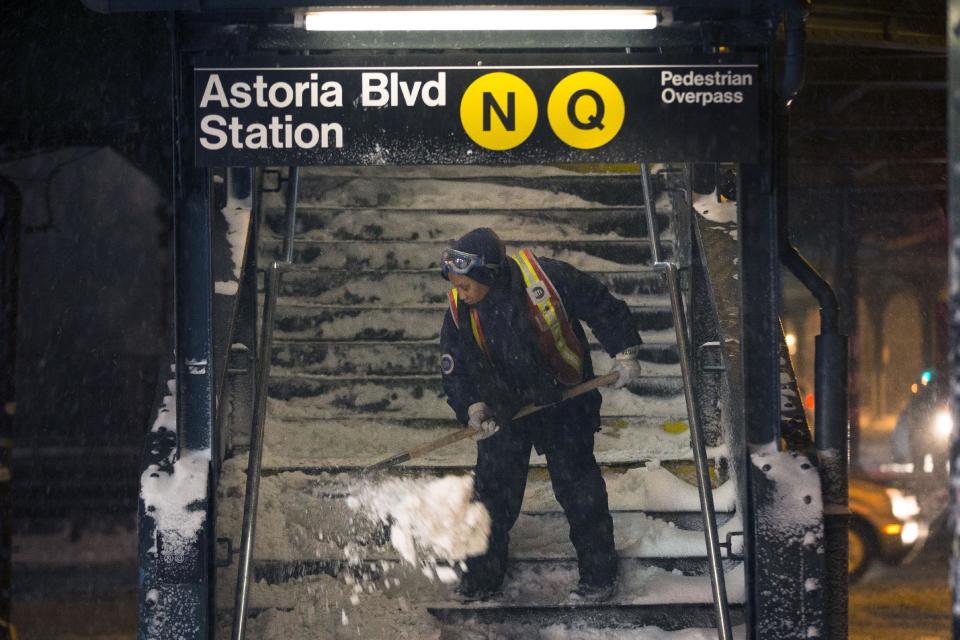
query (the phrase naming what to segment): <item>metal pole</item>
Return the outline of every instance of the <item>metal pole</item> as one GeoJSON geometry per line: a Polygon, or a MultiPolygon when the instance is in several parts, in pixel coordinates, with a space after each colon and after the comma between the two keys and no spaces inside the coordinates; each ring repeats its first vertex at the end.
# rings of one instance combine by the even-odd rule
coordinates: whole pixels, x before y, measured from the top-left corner
{"type": "Polygon", "coordinates": [[[948,198],[950,247],[949,264],[950,317],[949,360],[951,399],[951,411],[955,426],[952,430],[950,448],[950,477],[949,484],[952,548],[950,567],[950,582],[953,596],[952,617],[952,638],[960,640],[960,431],[956,426],[960,420],[960,0],[949,0],[947,7],[948,76],[947,107],[949,194],[948,198]]]}
{"type": "Polygon", "coordinates": [[[243,640],[245,632],[246,613],[248,602],[249,578],[255,534],[263,444],[267,386],[270,370],[272,347],[273,319],[276,297],[279,286],[281,263],[275,261],[271,264],[265,279],[265,299],[258,366],[257,385],[255,399],[255,421],[252,429],[242,527],[242,532],[233,623],[232,640],[243,640]]]}
{"type": "Polygon", "coordinates": [[[293,262],[293,253],[296,219],[296,212],[298,197],[300,170],[300,166],[290,166],[288,172],[288,192],[286,202],[285,214],[286,218],[286,232],[284,238],[284,261],[289,264],[293,262]]]}
{"type": "Polygon", "coordinates": [[[240,559],[238,569],[232,635],[232,640],[244,640],[246,616],[248,602],[250,572],[255,536],[265,423],[266,400],[272,353],[273,322],[276,300],[280,286],[281,269],[293,263],[293,253],[300,172],[300,167],[290,165],[288,175],[288,190],[285,209],[286,223],[283,252],[285,261],[271,263],[264,280],[264,304],[254,404],[254,422],[252,426],[241,537],[240,559]]]}
{"type": "Polygon", "coordinates": [[[718,637],[722,640],[732,640],[732,632],[724,576],[722,569],[719,542],[712,491],[708,468],[705,441],[694,401],[688,339],[686,332],[686,316],[679,284],[678,271],[675,264],[660,261],[659,241],[654,224],[654,213],[649,180],[649,170],[646,163],[641,163],[641,174],[645,211],[655,268],[665,271],[671,301],[691,436],[691,441],[698,482],[698,489],[703,516],[706,547],[717,621],[718,637]]]}
{"type": "Polygon", "coordinates": [[[648,227],[647,232],[650,238],[652,259],[655,266],[661,263],[661,250],[659,242],[659,237],[655,228],[653,204],[652,202],[649,169],[647,163],[641,163],[641,179],[644,201],[645,215],[648,227]]]}
{"type": "Polygon", "coordinates": [[[12,461],[14,442],[14,424],[16,409],[16,357],[18,281],[22,199],[14,183],[4,178],[0,178],[0,366],[5,373],[0,379],[0,638],[5,637],[10,619],[12,595],[12,520],[13,516],[12,489],[12,461]]]}

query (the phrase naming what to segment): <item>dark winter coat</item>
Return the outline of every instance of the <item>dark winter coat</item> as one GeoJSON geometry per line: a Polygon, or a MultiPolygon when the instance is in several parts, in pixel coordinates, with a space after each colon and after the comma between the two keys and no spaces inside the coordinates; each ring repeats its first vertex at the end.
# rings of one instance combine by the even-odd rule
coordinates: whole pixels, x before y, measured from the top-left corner
{"type": "MultiPolygon", "coordinates": [[[[513,260],[508,259],[504,271],[481,302],[476,305],[490,355],[490,362],[476,343],[471,330],[468,306],[461,301],[459,329],[448,308],[441,332],[441,352],[444,360],[443,385],[448,401],[460,422],[468,423],[468,407],[477,402],[485,402],[491,407],[500,426],[507,426],[512,416],[526,404],[549,404],[558,401],[564,388],[544,364],[527,304],[526,288],[519,268],[513,260]]],[[[625,302],[614,297],[598,279],[562,261],[540,257],[541,267],[556,288],[583,352],[583,381],[594,377],[589,348],[581,320],[586,322],[604,349],[612,356],[627,348],[642,343],[629,308],[625,302]]],[[[599,428],[600,392],[592,391],[556,406],[552,410],[582,414],[582,420],[594,429],[599,428]]]]}

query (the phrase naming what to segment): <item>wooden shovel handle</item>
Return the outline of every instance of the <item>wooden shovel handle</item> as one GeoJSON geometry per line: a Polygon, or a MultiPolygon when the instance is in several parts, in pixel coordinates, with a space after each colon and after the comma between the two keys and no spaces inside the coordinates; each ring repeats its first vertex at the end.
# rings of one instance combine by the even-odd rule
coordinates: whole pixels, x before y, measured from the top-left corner
{"type": "MultiPolygon", "coordinates": [[[[449,445],[474,435],[478,430],[468,427],[448,434],[442,437],[385,459],[364,468],[362,473],[393,466],[424,455],[435,450],[449,445]]],[[[563,392],[561,401],[575,397],[587,392],[613,383],[619,378],[619,373],[609,373],[603,376],[597,377],[570,388],[563,392]]],[[[550,405],[535,405],[531,404],[524,407],[513,417],[517,419],[530,415],[550,405]]]]}
{"type": "MultiPolygon", "coordinates": [[[[620,374],[614,372],[598,377],[596,377],[565,390],[562,394],[562,401],[578,396],[595,389],[611,384],[617,380],[620,374]]],[[[524,417],[551,405],[536,405],[530,404],[519,410],[513,419],[518,419],[524,417]]]]}

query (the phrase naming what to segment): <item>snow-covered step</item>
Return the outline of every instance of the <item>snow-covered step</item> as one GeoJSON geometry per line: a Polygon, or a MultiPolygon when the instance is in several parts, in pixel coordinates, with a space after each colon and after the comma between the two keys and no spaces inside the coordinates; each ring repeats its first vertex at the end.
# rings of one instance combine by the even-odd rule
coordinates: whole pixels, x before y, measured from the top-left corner
{"type": "MultiPolygon", "coordinates": [[[[508,245],[524,245],[532,241],[598,238],[607,239],[644,238],[649,236],[642,209],[617,207],[608,209],[570,208],[551,211],[510,209],[473,210],[415,211],[380,209],[331,209],[298,206],[296,236],[305,240],[408,241],[450,240],[480,226],[492,227],[508,245]]],[[[282,211],[267,212],[265,217],[266,227],[281,238],[286,226],[282,211]]],[[[656,217],[658,234],[668,225],[667,217],[659,212],[656,217]]]]}
{"type": "MultiPolygon", "coordinates": [[[[403,571],[406,567],[403,561],[395,554],[381,556],[374,550],[369,555],[348,560],[342,556],[327,558],[296,558],[288,560],[257,557],[252,566],[252,579],[277,584],[312,576],[322,576],[341,577],[354,572],[364,572],[375,579],[403,571]]],[[[707,577],[708,571],[705,555],[684,557],[662,556],[649,557],[631,556],[621,556],[618,561],[620,572],[629,575],[655,571],[696,579],[707,577]]],[[[511,554],[510,561],[514,575],[544,574],[548,570],[577,576],[577,561],[574,556],[562,557],[526,557],[511,554]]],[[[448,595],[443,589],[437,596],[437,602],[443,602],[447,606],[462,607],[456,598],[448,595]]],[[[558,602],[531,601],[531,606],[573,605],[565,599],[558,602]]],[[[496,598],[486,604],[490,606],[503,606],[503,598],[496,598]]],[[[723,560],[724,565],[728,568],[736,567],[737,561],[723,560]]],[[[623,599],[628,601],[630,594],[622,592],[623,599]]],[[[703,532],[693,532],[698,536],[703,539],[703,532]]],[[[511,581],[508,576],[505,586],[511,581]]]]}
{"type": "MultiPolygon", "coordinates": [[[[330,342],[275,341],[273,348],[273,366],[275,372],[294,371],[318,374],[371,375],[430,374],[439,371],[440,347],[436,341],[410,341],[380,342],[376,341],[330,342]]],[[[670,344],[649,343],[642,345],[639,356],[645,375],[680,375],[676,346],[670,344]]],[[[609,359],[598,344],[592,344],[591,355],[596,370],[607,371],[609,359]]]]}
{"type": "MultiPolygon", "coordinates": [[[[702,529],[688,530],[677,527],[676,523],[660,519],[644,513],[611,511],[616,548],[619,558],[706,558],[706,548],[702,529]]],[[[576,559],[576,553],[568,537],[568,526],[564,513],[553,513],[536,515],[522,514],[511,531],[510,554],[516,558],[528,558],[532,560],[553,558],[565,560],[576,559]]],[[[722,523],[719,532],[721,541],[729,533],[742,532],[742,525],[738,518],[722,523]]]]}
{"type": "MultiPolygon", "coordinates": [[[[577,582],[576,566],[551,563],[515,563],[509,568],[502,597],[464,606],[456,601],[452,585],[428,580],[414,568],[373,565],[351,568],[344,563],[336,573],[300,574],[275,582],[260,580],[251,584],[248,637],[293,640],[328,637],[392,638],[410,640],[437,638],[531,638],[551,629],[561,634],[565,625],[579,630],[585,638],[634,639],[640,627],[665,629],[710,628],[714,622],[709,578],[705,575],[686,575],[640,561],[622,563],[618,593],[608,602],[601,605],[574,605],[568,597],[577,582]],[[455,635],[463,631],[471,631],[482,635],[455,635]],[[625,635],[613,635],[620,629],[625,635]]],[[[740,624],[745,592],[741,565],[725,563],[727,592],[734,622],[740,624]]],[[[228,630],[232,594],[226,588],[217,595],[222,631],[228,630]]],[[[233,584],[236,569],[230,568],[218,572],[221,584],[233,584]]],[[[715,638],[715,634],[682,636],[683,640],[715,638]]]]}
{"type": "MultiPolygon", "coordinates": [[[[715,624],[710,579],[704,574],[687,575],[682,572],[628,561],[621,562],[617,593],[608,601],[598,606],[572,602],[568,594],[577,579],[576,565],[544,563],[540,566],[513,566],[505,582],[503,596],[482,602],[466,605],[427,604],[427,609],[444,624],[443,638],[524,638],[548,628],[558,632],[585,633],[587,638],[617,638],[616,630],[624,631],[626,638],[636,638],[638,628],[649,627],[671,631],[693,628],[709,628],[715,624]]],[[[743,569],[740,563],[725,563],[726,588],[734,624],[742,624],[744,595],[743,569]]]]}
{"type": "MultiPolygon", "coordinates": [[[[606,603],[597,605],[515,606],[472,608],[434,606],[427,609],[444,625],[440,637],[446,640],[485,640],[489,638],[500,640],[523,640],[540,637],[618,640],[711,640],[717,637],[715,609],[711,603],[682,603],[641,605],[606,603]]],[[[733,625],[742,625],[745,619],[743,606],[735,605],[730,608],[730,618],[733,625]]],[[[745,637],[741,633],[734,636],[740,638],[745,637]]]]}
{"type": "MultiPolygon", "coordinates": [[[[430,442],[461,428],[452,418],[446,427],[427,430],[409,427],[386,418],[311,419],[301,415],[299,420],[278,420],[273,416],[268,416],[265,435],[264,468],[268,470],[304,470],[359,469],[396,454],[430,442]]],[[[601,465],[637,466],[645,461],[688,460],[692,459],[689,434],[686,430],[676,433],[664,430],[664,422],[675,420],[677,414],[656,419],[654,409],[639,418],[609,418],[595,437],[595,455],[601,465]]],[[[405,473],[438,469],[467,470],[474,466],[476,459],[476,445],[471,439],[465,439],[408,462],[396,469],[405,473]]],[[[725,457],[724,447],[710,447],[707,454],[712,458],[725,457]]],[[[533,453],[530,464],[539,467],[546,467],[545,459],[533,453]]],[[[682,398],[673,404],[683,406],[682,398]]]]}
{"type": "MultiPolygon", "coordinates": [[[[434,418],[452,417],[452,411],[447,403],[440,375],[368,378],[331,377],[302,374],[294,376],[271,375],[268,392],[272,407],[284,403],[296,411],[315,409],[309,415],[313,417],[369,418],[373,414],[384,419],[392,416],[434,418]]],[[[653,403],[683,395],[682,379],[671,376],[642,376],[639,380],[621,389],[601,388],[605,403],[606,415],[639,416],[647,414],[653,403]]],[[[280,412],[271,415],[285,415],[280,412]]]]}
{"type": "MultiPolygon", "coordinates": [[[[385,305],[347,306],[291,304],[288,299],[283,299],[276,309],[274,335],[276,339],[286,339],[340,341],[375,340],[393,341],[398,340],[438,340],[446,307],[439,304],[402,307],[385,305]]],[[[645,339],[648,332],[665,331],[673,326],[672,312],[665,298],[658,298],[647,306],[631,306],[636,328],[645,339]]]]}
{"type": "MultiPolygon", "coordinates": [[[[334,269],[438,269],[440,253],[450,242],[446,239],[423,241],[369,241],[361,243],[348,240],[308,240],[297,237],[294,243],[294,263],[308,267],[334,269]]],[[[507,252],[514,253],[521,245],[530,248],[536,255],[561,259],[583,270],[617,269],[634,269],[639,265],[650,265],[652,261],[649,239],[644,238],[618,239],[599,239],[589,237],[547,241],[539,238],[523,243],[508,242],[507,252]]],[[[278,236],[270,235],[261,239],[259,256],[260,265],[266,265],[283,257],[283,242],[278,236]]],[[[660,240],[666,257],[672,256],[672,240],[666,237],[660,240]]]]}
{"type": "MultiPolygon", "coordinates": [[[[440,374],[369,377],[329,376],[303,373],[292,375],[278,371],[271,375],[268,392],[270,397],[277,400],[295,400],[311,398],[338,408],[342,413],[361,414],[375,413],[382,414],[416,411],[422,403],[432,408],[436,407],[433,398],[446,403],[440,374]]],[[[645,375],[626,387],[632,393],[638,396],[659,398],[670,397],[683,393],[682,379],[678,376],[655,376],[645,375]]],[[[642,413],[642,405],[636,408],[642,413]]]]}
{"type": "MultiPolygon", "coordinates": [[[[584,176],[571,173],[564,176],[520,177],[407,177],[378,175],[373,171],[366,175],[351,177],[326,175],[322,172],[305,172],[301,174],[299,203],[305,206],[393,208],[414,209],[442,209],[465,206],[480,208],[510,207],[520,209],[552,209],[633,204],[642,205],[643,197],[640,176],[584,176]]],[[[269,206],[282,203],[285,193],[266,193],[265,204],[269,206]]],[[[658,181],[653,181],[655,198],[662,199],[658,181]]]]}
{"type": "MultiPolygon", "coordinates": [[[[311,179],[315,177],[339,177],[424,178],[438,179],[445,178],[471,179],[487,177],[521,178],[542,180],[561,177],[586,179],[601,178],[620,178],[630,175],[640,175],[640,163],[587,163],[583,164],[544,165],[481,165],[477,164],[461,165],[319,165],[302,167],[302,180],[311,179]]],[[[649,166],[652,173],[657,173],[665,165],[653,164],[649,166]]],[[[287,167],[279,167],[278,171],[285,174],[287,167]]]]}
{"type": "MultiPolygon", "coordinates": [[[[385,304],[400,305],[446,303],[451,284],[441,277],[437,269],[407,270],[325,270],[298,268],[284,273],[281,295],[286,297],[297,296],[308,296],[313,304],[351,305],[356,304],[385,304]]],[[[650,267],[641,267],[631,271],[589,271],[615,295],[628,300],[633,296],[664,295],[666,291],[662,276],[650,267]]]]}

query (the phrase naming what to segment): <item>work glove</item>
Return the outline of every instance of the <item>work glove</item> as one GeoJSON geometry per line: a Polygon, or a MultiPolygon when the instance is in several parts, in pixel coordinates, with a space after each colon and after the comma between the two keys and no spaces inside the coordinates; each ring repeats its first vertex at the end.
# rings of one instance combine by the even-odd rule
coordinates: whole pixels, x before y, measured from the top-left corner
{"type": "Polygon", "coordinates": [[[469,417],[468,426],[477,430],[477,432],[473,437],[474,440],[479,441],[494,435],[500,428],[491,410],[486,403],[480,402],[472,404],[468,408],[468,413],[469,417]]]}
{"type": "Polygon", "coordinates": [[[616,381],[611,384],[612,388],[619,389],[639,379],[641,372],[641,365],[637,358],[639,353],[640,347],[636,346],[624,350],[616,355],[610,371],[618,373],[618,377],[616,381]]]}

